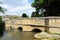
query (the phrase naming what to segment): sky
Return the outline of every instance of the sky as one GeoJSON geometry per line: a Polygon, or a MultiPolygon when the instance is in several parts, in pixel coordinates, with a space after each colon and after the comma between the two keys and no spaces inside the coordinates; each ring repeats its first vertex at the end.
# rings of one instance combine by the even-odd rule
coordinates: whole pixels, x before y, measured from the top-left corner
{"type": "Polygon", "coordinates": [[[25,13],[30,16],[31,16],[31,14],[34,10],[35,12],[35,8],[31,7],[31,3],[35,0],[0,0],[2,3],[1,5],[0,3],[0,6],[8,10],[5,12],[5,15],[19,15],[20,16],[24,13],[25,13]]]}

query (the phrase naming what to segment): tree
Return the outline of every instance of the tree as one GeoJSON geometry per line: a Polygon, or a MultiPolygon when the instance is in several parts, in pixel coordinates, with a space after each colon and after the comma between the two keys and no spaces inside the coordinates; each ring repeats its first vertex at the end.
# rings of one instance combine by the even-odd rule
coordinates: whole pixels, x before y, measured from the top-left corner
{"type": "Polygon", "coordinates": [[[50,0],[50,3],[45,3],[48,5],[44,8],[46,9],[45,16],[60,16],[60,0],[50,0]]]}
{"type": "Polygon", "coordinates": [[[32,7],[34,7],[35,8],[37,13],[39,14],[39,10],[41,9],[45,9],[46,11],[42,14],[45,16],[60,16],[60,0],[34,0],[33,4],[32,2],[32,7]]]}
{"type": "Polygon", "coordinates": [[[35,17],[39,17],[39,10],[42,9],[43,5],[42,7],[44,0],[34,0],[33,4],[32,2],[32,8],[33,6],[36,10],[36,14],[37,16],[35,17]]]}
{"type": "MultiPolygon", "coordinates": [[[[0,11],[0,12],[5,13],[6,9],[5,9],[0,6],[0,11]]],[[[0,2],[0,4],[1,6],[2,2],[0,2]]]]}
{"type": "Polygon", "coordinates": [[[25,12],[24,14],[23,12],[22,17],[28,17],[28,16],[25,12]]]}
{"type": "Polygon", "coordinates": [[[31,17],[36,17],[39,16],[35,13],[37,12],[32,12],[31,17]]]}
{"type": "Polygon", "coordinates": [[[5,9],[1,7],[0,8],[0,12],[5,13],[6,9],[5,9]]]}
{"type": "Polygon", "coordinates": [[[36,13],[34,12],[32,12],[31,17],[36,17],[36,13]]]}
{"type": "MultiPolygon", "coordinates": [[[[3,8],[0,6],[0,12],[4,14],[5,16],[5,11],[8,11],[4,8],[3,8]]],[[[0,2],[0,4],[1,6],[2,2],[0,2]]],[[[3,16],[2,17],[3,19],[3,16]]]]}
{"type": "MultiPolygon", "coordinates": [[[[3,22],[2,17],[1,15],[0,17],[0,35],[3,35],[5,28],[5,22],[3,22]]],[[[5,9],[0,6],[0,12],[1,13],[5,14],[6,9],[5,9]]],[[[1,5],[2,2],[0,2],[0,5],[1,5]]]]}

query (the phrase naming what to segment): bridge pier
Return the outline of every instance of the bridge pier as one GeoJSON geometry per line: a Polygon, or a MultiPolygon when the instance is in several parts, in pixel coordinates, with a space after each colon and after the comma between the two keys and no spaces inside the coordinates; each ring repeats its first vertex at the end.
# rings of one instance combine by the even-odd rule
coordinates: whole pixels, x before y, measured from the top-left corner
{"type": "Polygon", "coordinates": [[[49,24],[49,19],[45,19],[45,32],[49,32],[49,26],[48,28],[49,24]]]}

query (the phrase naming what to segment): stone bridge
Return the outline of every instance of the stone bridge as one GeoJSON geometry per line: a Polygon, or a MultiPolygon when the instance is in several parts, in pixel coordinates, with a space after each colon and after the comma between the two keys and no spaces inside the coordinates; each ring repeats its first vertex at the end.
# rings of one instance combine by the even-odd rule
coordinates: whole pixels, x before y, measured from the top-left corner
{"type": "Polygon", "coordinates": [[[10,28],[11,25],[13,28],[18,28],[21,27],[23,29],[23,31],[31,31],[37,29],[41,30],[41,31],[45,31],[47,28],[50,28],[48,29],[49,30],[49,32],[56,32],[56,30],[60,30],[60,27],[59,27],[60,26],[60,17],[57,17],[57,18],[56,17],[52,17],[52,18],[51,17],[46,17],[46,18],[42,17],[41,18],[19,18],[19,19],[9,19],[7,20],[7,19],[5,20],[6,29],[10,28]],[[48,23],[48,25],[46,25],[45,20],[47,18],[47,19],[49,19],[49,22],[47,22],[48,23]],[[46,26],[50,26],[46,28],[46,26]],[[55,29],[57,29],[55,30],[55,29]],[[53,31],[52,31],[53,30],[53,31]]]}

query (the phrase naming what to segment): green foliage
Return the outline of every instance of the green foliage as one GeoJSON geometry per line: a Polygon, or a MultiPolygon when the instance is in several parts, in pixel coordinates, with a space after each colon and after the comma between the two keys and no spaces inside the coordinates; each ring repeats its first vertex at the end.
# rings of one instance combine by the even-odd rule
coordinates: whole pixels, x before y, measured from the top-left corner
{"type": "Polygon", "coordinates": [[[0,16],[0,23],[2,20],[2,16],[0,16]]]}
{"type": "Polygon", "coordinates": [[[36,13],[34,12],[32,12],[31,17],[36,17],[36,13]]]}
{"type": "Polygon", "coordinates": [[[44,17],[44,14],[42,13],[38,16],[40,17],[44,17]]]}
{"type": "Polygon", "coordinates": [[[39,17],[39,11],[41,8],[44,1],[45,0],[34,0],[33,4],[32,2],[32,8],[33,6],[36,10],[36,17],[39,17]]]}
{"type": "Polygon", "coordinates": [[[39,17],[39,14],[35,12],[32,12],[31,17],[39,17]]]}
{"type": "Polygon", "coordinates": [[[0,35],[3,35],[3,33],[5,29],[5,24],[2,19],[2,16],[0,16],[0,35]]]}
{"type": "MultiPolygon", "coordinates": [[[[5,28],[5,22],[3,22],[2,17],[1,15],[0,18],[0,36],[2,36],[4,32],[5,28]]],[[[0,6],[0,11],[1,13],[5,13],[6,10],[7,12],[7,10],[1,7],[0,6]]],[[[1,1],[0,4],[2,3],[1,1]]]]}
{"type": "Polygon", "coordinates": [[[39,2],[41,5],[44,1],[45,0],[39,0],[39,2]]]}
{"type": "Polygon", "coordinates": [[[3,35],[3,33],[5,29],[5,24],[2,20],[2,22],[0,22],[0,35],[3,35]]]}
{"type": "Polygon", "coordinates": [[[33,4],[32,2],[32,8],[33,6],[36,10],[36,14],[37,12],[39,15],[39,10],[42,8],[46,10],[44,13],[44,16],[60,16],[60,0],[55,1],[57,0],[34,0],[33,4]]]}
{"type": "MultiPolygon", "coordinates": [[[[5,13],[6,10],[7,12],[7,10],[1,7],[0,8],[0,12],[5,13]]],[[[3,2],[0,2],[0,6],[2,3],[3,2]]]]}
{"type": "MultiPolygon", "coordinates": [[[[5,28],[5,22],[2,21],[2,16],[0,16],[0,36],[3,35],[5,28]]],[[[5,13],[6,9],[5,9],[1,7],[0,8],[0,12],[5,13]]],[[[0,4],[2,3],[1,1],[0,4]]]]}
{"type": "Polygon", "coordinates": [[[50,0],[50,4],[48,1],[45,1],[46,7],[45,5],[46,12],[44,13],[46,17],[47,16],[60,16],[60,0],[55,1],[57,0],[50,0]]]}
{"type": "Polygon", "coordinates": [[[5,22],[3,22],[2,17],[1,15],[0,17],[0,36],[2,36],[5,29],[5,22]]]}
{"type": "MultiPolygon", "coordinates": [[[[40,4],[41,4],[45,1],[43,0],[34,0],[33,4],[39,3],[40,4]]],[[[33,6],[33,5],[32,4],[32,6],[33,6]]]]}
{"type": "Polygon", "coordinates": [[[7,10],[1,7],[0,8],[0,12],[5,13],[6,10],[7,12],[7,10]]]}
{"type": "Polygon", "coordinates": [[[28,17],[28,16],[25,12],[24,14],[23,12],[22,17],[28,17]]]}

